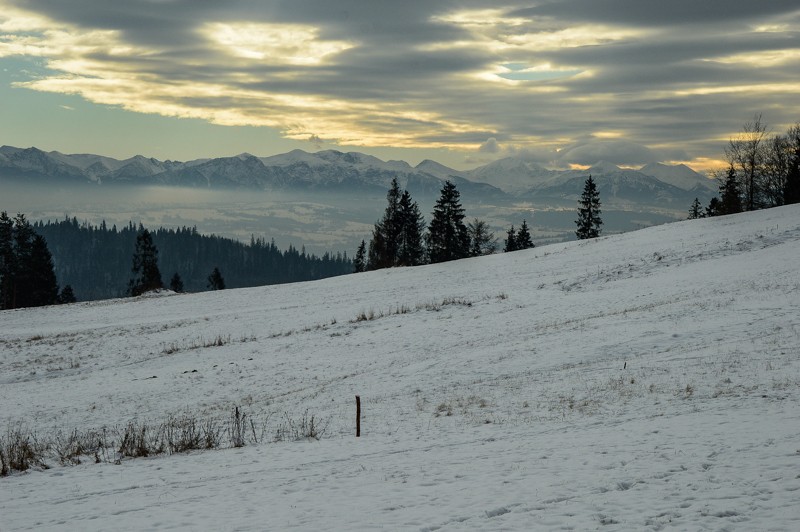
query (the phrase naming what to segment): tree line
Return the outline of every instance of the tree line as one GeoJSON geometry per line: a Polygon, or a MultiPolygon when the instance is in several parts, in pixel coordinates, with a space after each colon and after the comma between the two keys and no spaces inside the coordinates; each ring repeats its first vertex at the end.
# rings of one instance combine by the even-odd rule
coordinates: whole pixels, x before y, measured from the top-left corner
{"type": "Polygon", "coordinates": [[[791,126],[785,134],[770,134],[760,115],[756,115],[753,120],[744,124],[741,133],[730,139],[724,154],[728,165],[724,171],[718,172],[719,196],[711,199],[705,209],[696,198],[689,209],[689,219],[737,213],[791,204],[800,203],[800,123],[791,126]]]}
{"type": "MultiPolygon", "coordinates": [[[[356,252],[353,264],[355,272],[360,272],[400,266],[413,266],[430,263],[438,263],[470,257],[493,254],[497,251],[498,241],[486,222],[477,218],[465,223],[466,214],[460,200],[460,194],[453,182],[445,181],[433,209],[431,221],[427,226],[417,204],[407,190],[401,191],[396,177],[391,183],[387,196],[387,205],[382,218],[374,226],[369,244],[363,239],[356,252]]],[[[580,239],[598,237],[602,223],[599,197],[595,183],[589,175],[579,204],[576,236],[580,239]]],[[[511,226],[504,243],[503,252],[511,252],[535,247],[525,219],[518,230],[511,226]]]]}
{"type": "Polygon", "coordinates": [[[350,273],[353,266],[346,253],[325,253],[321,256],[307,253],[304,248],[298,249],[291,245],[285,250],[280,250],[273,241],[252,237],[249,244],[214,235],[201,235],[194,226],[175,229],[160,228],[152,232],[132,222],[120,229],[102,222],[99,226],[80,222],[74,217],[58,221],[37,222],[33,228],[45,238],[52,253],[56,275],[63,282],[71,285],[79,300],[94,300],[131,295],[131,277],[138,278],[132,270],[133,256],[137,254],[137,242],[146,230],[156,253],[155,264],[164,275],[165,286],[191,292],[197,292],[220,287],[235,288],[312,280],[350,273]],[[215,268],[220,275],[212,287],[209,278],[215,268]]]}

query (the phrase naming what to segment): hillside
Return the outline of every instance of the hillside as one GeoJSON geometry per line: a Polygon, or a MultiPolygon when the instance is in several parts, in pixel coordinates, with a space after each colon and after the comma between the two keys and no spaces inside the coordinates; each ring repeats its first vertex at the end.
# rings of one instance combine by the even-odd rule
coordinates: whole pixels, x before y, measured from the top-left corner
{"type": "Polygon", "coordinates": [[[800,439],[800,300],[800,206],[791,206],[732,216],[680,222],[608,237],[417,268],[385,270],[304,283],[186,295],[167,295],[0,312],[0,427],[24,426],[40,435],[158,420],[185,413],[226,420],[237,405],[269,436],[311,414],[325,428],[322,439],[251,444],[238,448],[80,465],[19,473],[0,479],[0,530],[201,529],[368,529],[415,530],[508,529],[697,529],[790,530],[800,528],[800,439]],[[355,394],[363,398],[362,438],[354,438],[355,394]]]}

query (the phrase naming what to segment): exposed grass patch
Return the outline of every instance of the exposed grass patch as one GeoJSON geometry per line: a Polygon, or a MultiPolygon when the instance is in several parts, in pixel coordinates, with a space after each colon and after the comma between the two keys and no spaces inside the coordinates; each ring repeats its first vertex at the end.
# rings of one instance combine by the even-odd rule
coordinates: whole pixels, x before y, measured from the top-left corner
{"type": "MultiPolygon", "coordinates": [[[[218,335],[211,339],[204,339],[202,336],[197,339],[181,343],[182,342],[172,342],[166,345],[160,354],[170,355],[178,352],[189,351],[202,348],[221,347],[231,343],[231,335],[218,335]]],[[[254,340],[254,337],[243,337],[240,341],[244,342],[254,340]]]]}
{"type": "Polygon", "coordinates": [[[297,441],[313,439],[318,440],[322,437],[327,429],[327,422],[322,422],[313,415],[309,415],[307,409],[300,418],[294,419],[285,412],[282,420],[279,424],[275,433],[274,442],[285,441],[297,441]]]}
{"type": "MultiPolygon", "coordinates": [[[[399,304],[384,310],[377,311],[373,309],[360,311],[349,323],[357,323],[366,321],[370,321],[394,315],[408,314],[413,312],[428,311],[438,312],[447,307],[453,306],[472,307],[477,301],[464,298],[458,297],[448,297],[438,301],[434,301],[418,303],[412,308],[404,304],[399,304]]],[[[499,300],[504,300],[508,298],[507,294],[502,293],[493,297],[499,300]]],[[[492,296],[485,296],[478,301],[489,300],[492,296]]]]}
{"type": "Polygon", "coordinates": [[[33,469],[46,469],[56,461],[63,466],[80,464],[85,461],[119,463],[122,459],[174,454],[193,451],[240,447],[267,441],[267,434],[274,433],[273,442],[322,438],[328,425],[306,410],[300,418],[294,418],[286,412],[274,430],[269,429],[270,414],[259,421],[236,406],[228,419],[202,418],[189,414],[171,415],[165,421],[152,423],[133,419],[122,427],[82,430],[76,429],[67,433],[59,431],[44,437],[19,425],[9,428],[4,436],[0,436],[0,477],[33,469]]]}
{"type": "Polygon", "coordinates": [[[26,471],[32,467],[47,468],[45,458],[51,446],[37,436],[34,432],[25,429],[20,425],[8,429],[6,435],[0,438],[0,476],[6,476],[12,471],[26,471]]]}

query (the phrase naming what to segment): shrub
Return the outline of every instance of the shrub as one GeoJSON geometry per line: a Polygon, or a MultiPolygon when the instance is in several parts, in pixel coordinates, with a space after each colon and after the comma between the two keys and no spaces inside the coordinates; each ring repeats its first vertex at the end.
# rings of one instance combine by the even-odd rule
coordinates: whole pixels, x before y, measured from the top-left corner
{"type": "Polygon", "coordinates": [[[307,439],[312,439],[319,440],[325,432],[327,428],[327,423],[323,424],[313,415],[309,417],[307,409],[299,420],[292,419],[288,413],[284,413],[284,421],[278,425],[274,441],[297,441],[307,439]]]}
{"type": "Polygon", "coordinates": [[[36,435],[19,426],[9,429],[5,438],[0,439],[0,476],[6,476],[12,471],[25,471],[33,467],[47,468],[44,458],[48,449],[46,445],[40,442],[36,435]]]}

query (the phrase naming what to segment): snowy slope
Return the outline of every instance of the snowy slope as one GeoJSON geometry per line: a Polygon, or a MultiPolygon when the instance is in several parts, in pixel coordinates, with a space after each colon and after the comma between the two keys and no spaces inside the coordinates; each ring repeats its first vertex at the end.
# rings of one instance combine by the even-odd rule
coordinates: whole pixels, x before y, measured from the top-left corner
{"type": "Polygon", "coordinates": [[[328,424],[322,440],[254,444],[239,448],[33,471],[0,479],[0,530],[214,529],[413,530],[691,529],[800,530],[800,301],[800,208],[793,206],[740,215],[675,223],[630,233],[439,265],[373,272],[307,283],[189,295],[171,295],[0,313],[0,425],[22,423],[39,433],[125,424],[133,418],[156,421],[181,412],[224,418],[238,405],[270,429],[307,411],[328,424]],[[362,438],[354,439],[355,394],[363,400],[362,438]],[[220,336],[223,346],[201,347],[220,336]]]}

